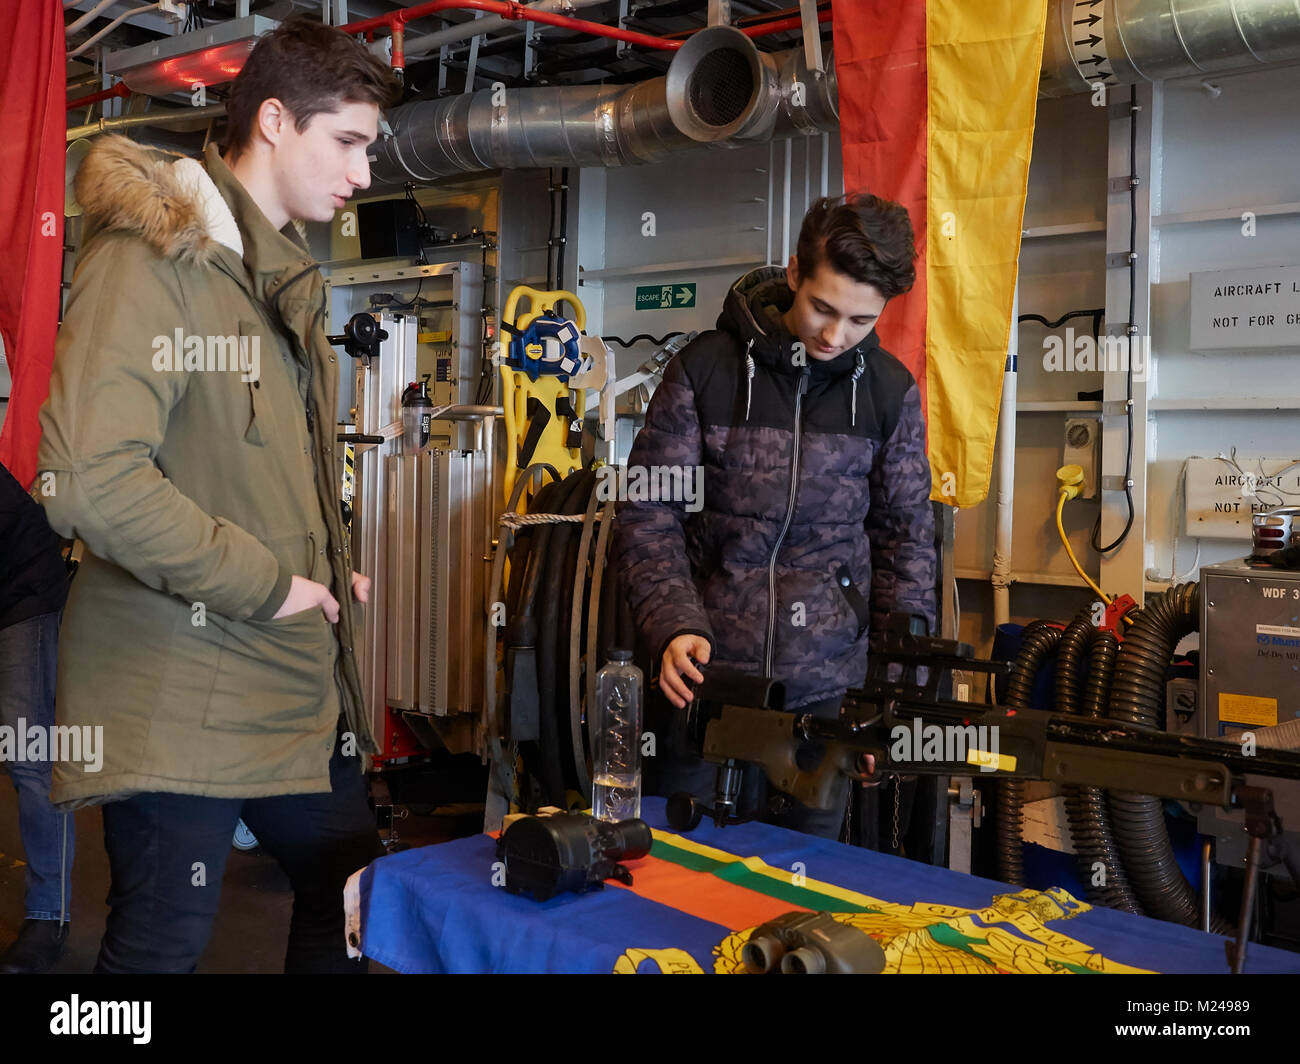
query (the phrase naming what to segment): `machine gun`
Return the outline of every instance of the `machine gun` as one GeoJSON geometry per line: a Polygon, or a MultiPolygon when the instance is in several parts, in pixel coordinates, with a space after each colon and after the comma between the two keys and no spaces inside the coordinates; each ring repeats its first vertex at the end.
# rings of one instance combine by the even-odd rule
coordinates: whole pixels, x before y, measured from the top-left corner
{"type": "MultiPolygon", "coordinates": [[[[864,686],[847,692],[838,719],[784,710],[784,687],[778,681],[702,667],[705,679],[686,708],[687,732],[706,760],[719,764],[712,806],[689,794],[673,794],[666,808],[673,830],[692,831],[707,814],[719,827],[751,819],[737,809],[743,762],[760,764],[772,784],[808,807],[829,809],[837,776],[872,782],[885,773],[1032,779],[1123,790],[1245,811],[1245,827],[1250,836],[1241,927],[1245,933],[1261,847],[1266,842],[1281,843],[1281,826],[1270,789],[1250,784],[1246,775],[1300,780],[1300,753],[1265,748],[1248,755],[1237,742],[1173,734],[1107,719],[950,700],[942,695],[953,670],[1005,676],[1008,665],[975,658],[969,645],[919,634],[911,618],[899,618],[896,624],[872,637],[871,665],[864,686]],[[875,758],[876,774],[867,775],[867,754],[875,758]]],[[[1244,963],[1244,938],[1231,949],[1235,971],[1244,963]]],[[[1300,886],[1300,863],[1283,851],[1288,870],[1300,886]]]]}

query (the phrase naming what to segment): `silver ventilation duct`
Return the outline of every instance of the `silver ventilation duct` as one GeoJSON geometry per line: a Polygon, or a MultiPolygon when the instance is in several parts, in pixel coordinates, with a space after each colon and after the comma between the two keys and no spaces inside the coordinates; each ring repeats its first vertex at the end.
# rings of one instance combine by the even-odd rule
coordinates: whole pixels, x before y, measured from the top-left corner
{"type": "Polygon", "coordinates": [[[834,70],[828,55],[826,76],[816,79],[806,67],[801,49],[762,55],[747,36],[732,27],[717,26],[700,31],[676,52],[667,75],[628,86],[492,89],[398,107],[385,115],[394,134],[377,145],[371,173],[375,185],[398,185],[408,181],[420,183],[453,174],[501,168],[560,166],[618,166],[651,162],[683,150],[713,143],[754,141],[838,128],[834,70]]]}
{"type": "Polygon", "coordinates": [[[1039,94],[1053,98],[1089,91],[1098,81],[1114,85],[1244,69],[1300,59],[1300,5],[1294,0],[1050,0],[1039,94]]]}
{"type": "MultiPolygon", "coordinates": [[[[802,48],[776,54],[760,54],[750,39],[732,27],[718,26],[694,34],[676,54],[666,76],[627,87],[564,87],[480,92],[396,108],[388,117],[396,135],[380,146],[373,167],[375,183],[392,185],[477,170],[561,165],[617,166],[649,162],[704,144],[736,144],[834,130],[839,126],[834,61],[828,56],[825,77],[814,77],[805,65],[802,48]]],[[[1112,85],[1242,69],[1300,59],[1300,2],[1296,0],[1050,0],[1039,94],[1057,97],[1091,91],[1099,81],[1112,85]]]]}

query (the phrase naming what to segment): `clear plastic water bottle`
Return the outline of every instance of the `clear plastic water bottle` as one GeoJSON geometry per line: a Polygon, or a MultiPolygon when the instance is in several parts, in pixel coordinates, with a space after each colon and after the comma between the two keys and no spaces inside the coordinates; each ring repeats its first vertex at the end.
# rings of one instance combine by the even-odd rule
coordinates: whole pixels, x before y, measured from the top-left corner
{"type": "Polygon", "coordinates": [[[611,649],[609,662],[598,672],[596,687],[596,724],[593,754],[593,816],[598,820],[615,822],[640,817],[641,782],[640,738],[642,715],[642,671],[632,663],[632,654],[627,650],[611,649]]]}

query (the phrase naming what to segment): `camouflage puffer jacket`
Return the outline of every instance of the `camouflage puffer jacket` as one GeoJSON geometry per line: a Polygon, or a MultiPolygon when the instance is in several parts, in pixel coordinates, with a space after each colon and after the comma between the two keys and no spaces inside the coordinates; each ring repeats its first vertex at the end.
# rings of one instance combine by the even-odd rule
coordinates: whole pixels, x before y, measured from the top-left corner
{"type": "Polygon", "coordinates": [[[788,709],[837,696],[865,679],[868,631],[894,610],[921,613],[935,626],[935,555],[930,473],[918,389],[909,371],[879,346],[874,331],[856,347],[826,362],[796,357],[793,338],[779,323],[792,298],[781,268],[750,271],[732,286],[715,330],[701,334],[670,362],[628,458],[628,485],[680,482],[664,475],[665,467],[702,468],[701,496],[626,491],[618,506],[613,555],[643,643],[657,665],[668,642],[682,633],[697,633],[710,640],[712,664],[784,680],[788,709]]]}

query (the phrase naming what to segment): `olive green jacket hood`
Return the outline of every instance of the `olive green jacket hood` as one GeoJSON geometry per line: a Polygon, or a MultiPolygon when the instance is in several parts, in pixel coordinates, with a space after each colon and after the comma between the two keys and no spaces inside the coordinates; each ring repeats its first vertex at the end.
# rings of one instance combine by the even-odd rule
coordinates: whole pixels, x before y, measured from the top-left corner
{"type": "Polygon", "coordinates": [[[76,183],[87,226],[57,348],[33,491],[58,532],[83,539],[87,554],[70,593],[60,637],[57,704],[58,723],[102,734],[102,762],[96,769],[77,759],[56,762],[52,798],[66,808],[152,791],[245,798],[329,790],[329,767],[340,711],[359,751],[375,751],[352,647],[358,608],[350,609],[351,558],[340,512],[335,436],[338,360],[324,334],[324,281],[293,226],[277,232],[212,146],[202,163],[142,147],[123,137],[105,137],[87,156],[76,183]],[[295,574],[326,584],[344,607],[335,627],[316,609],[273,621],[295,574]]]}

